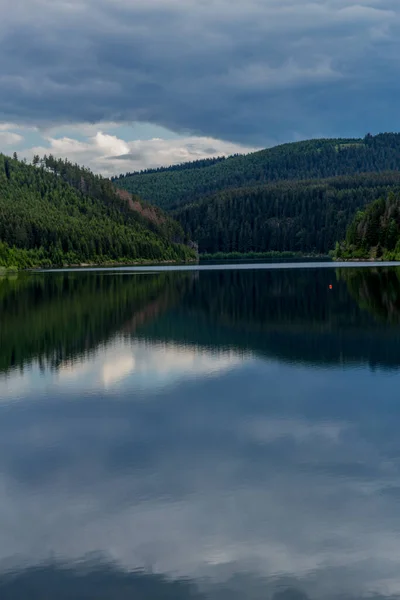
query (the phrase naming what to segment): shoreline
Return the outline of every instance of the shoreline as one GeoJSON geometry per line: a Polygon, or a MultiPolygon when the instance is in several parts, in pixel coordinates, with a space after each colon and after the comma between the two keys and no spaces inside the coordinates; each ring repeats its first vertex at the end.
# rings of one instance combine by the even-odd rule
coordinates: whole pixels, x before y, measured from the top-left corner
{"type": "Polygon", "coordinates": [[[144,259],[130,262],[113,262],[91,263],[68,264],[58,265],[59,266],[52,265],[44,267],[34,267],[27,269],[23,269],[23,271],[42,271],[52,269],[80,269],[84,270],[86,268],[101,268],[145,266],[176,265],[197,264],[199,260],[185,261],[168,260],[160,261],[156,261],[144,259]]]}
{"type": "Polygon", "coordinates": [[[198,264],[199,260],[181,261],[171,260],[157,261],[145,259],[131,262],[126,262],[78,263],[58,265],[34,266],[27,268],[18,268],[13,266],[7,267],[0,267],[0,276],[9,275],[26,272],[36,272],[61,269],[81,269],[83,270],[87,268],[104,268],[138,266],[149,266],[172,265],[183,265],[190,264],[188,265],[198,264]]]}
{"type": "Polygon", "coordinates": [[[319,254],[295,252],[276,252],[272,251],[263,253],[259,252],[239,253],[235,252],[227,253],[207,253],[199,254],[199,262],[221,261],[219,262],[228,261],[242,261],[246,260],[250,261],[269,260],[277,261],[275,260],[306,260],[310,259],[321,260],[330,260],[331,256],[328,254],[319,254]]]}
{"type": "Polygon", "coordinates": [[[371,262],[375,263],[382,262],[399,262],[395,260],[386,259],[382,258],[374,258],[368,257],[370,258],[333,258],[332,260],[335,262],[356,262],[354,263],[361,262],[371,262]]]}

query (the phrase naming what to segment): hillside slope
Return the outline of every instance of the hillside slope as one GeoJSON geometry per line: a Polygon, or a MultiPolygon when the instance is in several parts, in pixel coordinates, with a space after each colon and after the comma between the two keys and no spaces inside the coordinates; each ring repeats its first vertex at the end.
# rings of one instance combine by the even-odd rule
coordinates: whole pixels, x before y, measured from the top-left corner
{"type": "Polygon", "coordinates": [[[142,260],[159,261],[163,260],[182,261],[196,258],[194,252],[182,243],[185,237],[181,227],[159,210],[149,208],[137,198],[122,198],[110,181],[94,175],[90,171],[52,157],[35,158],[35,167],[0,154],[0,266],[28,267],[46,265],[60,266],[64,264],[122,262],[142,260]]]}
{"type": "Polygon", "coordinates": [[[345,237],[346,229],[357,210],[364,207],[367,203],[387,194],[389,189],[400,190],[400,172],[388,172],[336,177],[324,180],[286,181],[221,192],[199,202],[184,206],[171,213],[182,225],[190,237],[198,242],[200,253],[233,252],[256,252],[287,251],[326,254],[333,249],[337,240],[345,237]]]}
{"type": "Polygon", "coordinates": [[[363,139],[322,139],[286,144],[246,155],[234,156],[223,160],[201,161],[148,172],[130,174],[113,179],[116,185],[130,192],[139,194],[143,198],[167,210],[172,210],[223,190],[263,184],[284,180],[324,178],[370,172],[381,172],[400,169],[400,134],[390,133],[374,136],[368,135],[363,139]]]}
{"type": "Polygon", "coordinates": [[[400,260],[400,192],[391,192],[385,197],[381,197],[368,205],[364,211],[358,211],[348,228],[345,241],[336,244],[335,259],[369,259],[400,260]]]}

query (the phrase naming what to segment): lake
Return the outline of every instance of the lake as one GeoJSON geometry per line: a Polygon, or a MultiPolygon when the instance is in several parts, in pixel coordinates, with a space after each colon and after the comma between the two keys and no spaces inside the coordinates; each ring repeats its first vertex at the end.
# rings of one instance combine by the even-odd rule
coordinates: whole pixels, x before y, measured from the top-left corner
{"type": "Polygon", "coordinates": [[[249,600],[386,599],[400,597],[400,268],[381,265],[328,265],[266,265],[167,269],[152,268],[32,273],[0,278],[0,596],[1,600],[54,599],[249,600]]]}

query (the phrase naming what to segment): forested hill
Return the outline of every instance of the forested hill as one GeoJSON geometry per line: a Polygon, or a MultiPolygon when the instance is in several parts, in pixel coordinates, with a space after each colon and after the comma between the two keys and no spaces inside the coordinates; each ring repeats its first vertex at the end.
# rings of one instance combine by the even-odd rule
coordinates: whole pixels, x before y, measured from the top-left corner
{"type": "Polygon", "coordinates": [[[139,194],[143,198],[167,210],[174,209],[227,189],[263,185],[281,180],[292,180],[318,178],[322,179],[342,175],[352,175],[356,173],[379,172],[400,169],[400,134],[388,133],[375,136],[368,135],[361,139],[320,139],[286,144],[246,155],[239,155],[209,163],[201,160],[196,167],[196,163],[189,163],[161,170],[130,174],[113,179],[116,185],[131,192],[139,194]]]}
{"type": "Polygon", "coordinates": [[[365,210],[357,212],[348,229],[345,241],[336,244],[335,255],[336,259],[369,259],[400,260],[400,193],[391,191],[386,197],[381,197],[368,205],[365,210]]]}
{"type": "Polygon", "coordinates": [[[324,180],[284,181],[271,184],[221,192],[198,203],[189,204],[171,213],[179,220],[192,239],[198,241],[200,253],[233,252],[257,252],[286,251],[325,254],[334,249],[336,241],[344,238],[347,227],[356,212],[370,202],[387,194],[388,189],[400,190],[400,172],[388,172],[336,177],[324,180]]]}
{"type": "Polygon", "coordinates": [[[123,262],[131,262],[140,260],[159,261],[183,261],[195,258],[195,253],[184,244],[185,236],[181,227],[159,209],[149,206],[138,198],[116,190],[110,181],[67,161],[57,160],[51,156],[42,158],[34,157],[33,166],[0,154],[0,267],[61,266],[67,264],[123,262]]]}
{"type": "Polygon", "coordinates": [[[362,139],[323,139],[287,144],[258,152],[209,162],[190,163],[168,169],[138,173],[115,179],[114,183],[122,189],[137,193],[166,210],[181,223],[188,236],[199,244],[200,253],[259,252],[284,251],[325,254],[333,249],[336,241],[344,238],[348,226],[357,210],[364,208],[366,204],[400,187],[400,134],[389,133],[375,136],[367,135],[362,139]]]}

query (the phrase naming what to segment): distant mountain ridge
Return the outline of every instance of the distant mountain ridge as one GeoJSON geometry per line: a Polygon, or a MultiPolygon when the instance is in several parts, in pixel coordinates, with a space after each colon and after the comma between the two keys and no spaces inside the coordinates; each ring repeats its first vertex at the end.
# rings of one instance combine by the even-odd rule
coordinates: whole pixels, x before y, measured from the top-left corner
{"type": "Polygon", "coordinates": [[[333,249],[336,241],[343,238],[347,227],[356,212],[370,202],[399,187],[400,155],[400,133],[386,133],[357,139],[345,138],[312,140],[287,144],[245,155],[238,155],[208,163],[188,163],[165,169],[132,174],[114,179],[114,184],[120,188],[140,196],[167,211],[181,223],[188,236],[199,243],[199,252],[239,252],[300,251],[312,253],[326,253],[333,249]]]}
{"type": "MultiPolygon", "coordinates": [[[[150,168],[135,172],[131,172],[117,176],[112,177],[111,180],[115,181],[119,179],[137,174],[145,174],[145,175],[164,172],[168,172],[185,170],[198,169],[211,166],[228,158],[225,156],[220,156],[218,157],[208,158],[177,164],[167,166],[163,166],[154,168],[150,168]]],[[[235,154],[234,156],[239,156],[239,154],[235,154]]]]}
{"type": "Polygon", "coordinates": [[[112,179],[117,186],[133,193],[167,210],[174,209],[224,189],[246,187],[257,184],[264,184],[281,180],[288,180],[323,178],[367,172],[379,172],[400,169],[400,133],[388,133],[375,136],[367,135],[362,139],[343,138],[331,139],[320,139],[289,143],[244,155],[237,155],[209,164],[205,161],[200,161],[200,168],[192,168],[197,163],[186,163],[159,170],[132,174],[112,179]]]}

